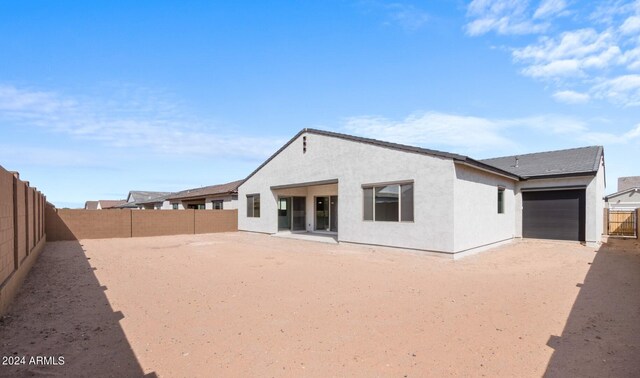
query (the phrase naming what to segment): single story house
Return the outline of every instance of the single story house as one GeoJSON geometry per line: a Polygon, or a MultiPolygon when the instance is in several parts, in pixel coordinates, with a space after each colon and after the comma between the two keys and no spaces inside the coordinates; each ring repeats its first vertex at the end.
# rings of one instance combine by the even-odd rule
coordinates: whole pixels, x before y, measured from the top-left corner
{"type": "Polygon", "coordinates": [[[98,200],[97,203],[96,208],[97,210],[108,209],[120,208],[122,205],[126,204],[126,200],[98,200]]]}
{"type": "Polygon", "coordinates": [[[603,228],[604,157],[603,148],[598,146],[481,160],[455,154],[314,129],[303,129],[247,177],[238,188],[239,230],[275,234],[281,232],[313,232],[330,234],[339,241],[406,248],[446,254],[453,257],[461,257],[518,238],[532,238],[573,240],[596,246],[600,242],[603,228]]]}
{"type": "MultiPolygon", "coordinates": [[[[143,203],[152,199],[163,196],[170,195],[170,192],[146,191],[130,191],[124,204],[119,207],[123,208],[138,209],[143,209],[147,208],[143,203]]],[[[153,207],[150,208],[153,209],[153,207]]]]}
{"type": "Polygon", "coordinates": [[[606,207],[612,210],[632,210],[640,208],[640,176],[633,176],[631,177],[620,177],[618,180],[618,191],[604,197],[606,203],[606,207]]]}
{"type": "Polygon", "coordinates": [[[198,188],[190,189],[174,193],[168,196],[167,199],[170,202],[173,209],[205,209],[222,210],[237,209],[238,196],[237,193],[238,187],[242,180],[222,184],[209,186],[198,188]]]}
{"type": "Polygon", "coordinates": [[[168,199],[168,197],[176,193],[168,193],[163,195],[146,200],[144,200],[137,202],[138,206],[143,209],[152,210],[169,210],[173,209],[172,205],[168,199]]]}

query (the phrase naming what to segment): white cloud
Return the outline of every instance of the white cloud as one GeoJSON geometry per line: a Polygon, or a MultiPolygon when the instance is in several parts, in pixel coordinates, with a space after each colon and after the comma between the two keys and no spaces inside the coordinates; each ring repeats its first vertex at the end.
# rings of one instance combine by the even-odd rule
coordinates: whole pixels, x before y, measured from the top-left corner
{"type": "Polygon", "coordinates": [[[539,33],[545,31],[550,25],[546,22],[534,22],[531,16],[528,1],[522,0],[473,0],[469,5],[467,9],[467,16],[472,19],[466,26],[467,33],[472,36],[476,36],[488,33],[492,31],[502,35],[517,34],[530,34],[539,33]]]}
{"type": "Polygon", "coordinates": [[[400,120],[394,120],[378,116],[364,116],[348,118],[343,126],[347,132],[372,138],[404,144],[436,148],[448,149],[464,153],[476,153],[480,151],[507,151],[513,149],[518,145],[507,136],[510,130],[521,130],[526,129],[537,133],[554,135],[565,138],[574,139],[578,135],[589,130],[585,122],[576,118],[553,114],[507,119],[497,119],[453,114],[433,112],[418,112],[400,120]]]}
{"type": "Polygon", "coordinates": [[[274,139],[238,136],[221,128],[208,125],[202,121],[181,113],[172,101],[165,101],[161,97],[148,91],[133,90],[127,89],[124,94],[106,99],[88,100],[78,100],[53,92],[37,91],[0,84],[0,118],[21,125],[36,126],[53,132],[66,134],[74,138],[98,142],[104,145],[120,148],[142,149],[150,152],[166,154],[192,156],[217,156],[241,158],[262,159],[274,151],[283,143],[285,139],[274,139]]]}
{"type": "Polygon", "coordinates": [[[624,22],[620,27],[620,32],[623,34],[637,34],[640,30],[640,16],[632,16],[628,18],[624,21],[624,22]]]}
{"type": "Polygon", "coordinates": [[[622,106],[640,106],[640,100],[633,72],[640,70],[640,1],[609,1],[599,5],[589,15],[579,14],[591,8],[578,2],[583,8],[569,10],[566,0],[542,0],[536,5],[529,1],[489,0],[475,0],[468,5],[467,14],[472,20],[467,26],[469,35],[478,35],[493,31],[499,34],[517,34],[514,25],[534,25],[529,31],[543,34],[535,42],[511,49],[514,62],[519,65],[521,74],[550,83],[553,87],[553,97],[558,101],[568,103],[584,102],[589,99],[606,100],[622,106]],[[554,18],[568,14],[575,15],[561,24],[553,24],[554,18]],[[589,28],[571,28],[572,22],[583,25],[585,18],[591,20],[589,28]],[[576,97],[569,88],[584,87],[584,96],[576,97]],[[511,33],[500,28],[512,27],[511,33]]]}
{"type": "Polygon", "coordinates": [[[433,145],[472,149],[480,146],[484,148],[491,147],[504,147],[514,144],[500,133],[502,126],[498,123],[491,120],[477,117],[463,116],[434,112],[414,113],[402,120],[397,121],[382,117],[374,116],[351,117],[346,120],[345,127],[349,132],[383,140],[412,145],[433,145]]]}
{"type": "Polygon", "coordinates": [[[626,144],[633,141],[640,139],[640,123],[631,129],[621,134],[616,134],[608,132],[588,132],[580,135],[580,139],[585,142],[589,143],[602,145],[603,144],[611,145],[612,144],[626,144]]]}
{"type": "Polygon", "coordinates": [[[561,91],[558,91],[553,94],[553,97],[556,101],[569,104],[583,104],[589,102],[590,98],[590,95],[586,93],[580,93],[575,91],[569,90],[565,90],[561,91]]]}
{"type": "Polygon", "coordinates": [[[564,14],[567,6],[566,2],[563,0],[543,0],[534,13],[533,18],[544,18],[564,14]]]}
{"type": "Polygon", "coordinates": [[[412,32],[421,28],[428,23],[431,17],[427,12],[414,6],[400,3],[394,3],[387,6],[390,11],[390,16],[392,20],[408,31],[412,32]]]}
{"type": "Polygon", "coordinates": [[[613,102],[626,106],[640,106],[640,75],[634,74],[636,75],[625,75],[606,80],[592,87],[593,97],[607,99],[613,102]]]}

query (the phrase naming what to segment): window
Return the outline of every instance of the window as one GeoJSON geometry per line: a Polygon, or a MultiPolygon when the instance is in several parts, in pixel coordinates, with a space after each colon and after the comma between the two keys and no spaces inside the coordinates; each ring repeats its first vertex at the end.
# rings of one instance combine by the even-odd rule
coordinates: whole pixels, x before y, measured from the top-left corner
{"type": "Polygon", "coordinates": [[[223,208],[223,200],[212,200],[212,209],[217,210],[222,210],[223,208]]]}
{"type": "Polygon", "coordinates": [[[172,205],[172,209],[175,210],[179,209],[179,204],[177,203],[173,203],[172,205]]]}
{"type": "Polygon", "coordinates": [[[205,208],[205,204],[188,204],[187,207],[189,209],[200,210],[204,210],[205,208]]]}
{"type": "Polygon", "coordinates": [[[504,212],[504,196],[505,188],[498,187],[498,195],[497,200],[498,198],[497,205],[497,210],[499,214],[503,214],[504,212]]]}
{"type": "Polygon", "coordinates": [[[373,220],[377,221],[410,222],[414,221],[413,183],[406,183],[404,184],[392,184],[367,187],[363,187],[363,219],[371,221],[373,220]]]}
{"type": "Polygon", "coordinates": [[[251,195],[247,195],[247,217],[260,217],[260,195],[258,194],[255,194],[251,195]]]}

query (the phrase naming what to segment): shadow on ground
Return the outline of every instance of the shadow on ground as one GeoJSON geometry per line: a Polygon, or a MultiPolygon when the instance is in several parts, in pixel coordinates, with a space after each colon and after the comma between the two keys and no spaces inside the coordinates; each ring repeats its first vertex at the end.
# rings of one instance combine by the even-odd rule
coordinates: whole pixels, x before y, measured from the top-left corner
{"type": "MultiPolygon", "coordinates": [[[[76,241],[48,243],[25,282],[8,313],[0,319],[0,352],[1,356],[25,357],[25,365],[8,366],[0,364],[0,375],[13,377],[50,375],[71,376],[94,376],[141,377],[145,375],[119,323],[124,316],[118,311],[114,312],[105,294],[106,288],[101,286],[80,243],[76,241]],[[48,363],[30,364],[31,357],[53,357],[48,363]],[[64,357],[64,364],[51,365],[51,361],[60,362],[59,357],[64,357]]],[[[146,377],[155,377],[155,373],[149,373],[146,377]]]]}
{"type": "Polygon", "coordinates": [[[551,336],[548,344],[554,351],[545,373],[545,377],[564,377],[577,376],[602,377],[606,376],[627,377],[640,377],[640,244],[636,239],[626,240],[610,238],[598,251],[584,282],[578,284],[580,291],[561,336],[551,336]]]}

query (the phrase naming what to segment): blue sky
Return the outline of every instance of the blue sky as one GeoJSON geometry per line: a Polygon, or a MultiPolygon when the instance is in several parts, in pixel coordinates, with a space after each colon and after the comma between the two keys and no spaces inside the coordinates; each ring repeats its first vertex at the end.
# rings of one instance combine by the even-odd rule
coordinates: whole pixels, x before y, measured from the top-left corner
{"type": "Polygon", "coordinates": [[[230,1],[20,1],[0,2],[0,164],[40,188],[56,206],[81,206],[85,200],[124,198],[129,190],[173,191],[243,178],[303,127],[313,127],[448,151],[481,158],[598,144],[605,146],[608,192],[615,191],[617,176],[640,175],[640,1],[442,1],[230,1]]]}

